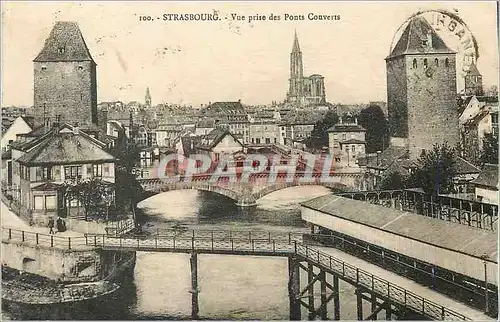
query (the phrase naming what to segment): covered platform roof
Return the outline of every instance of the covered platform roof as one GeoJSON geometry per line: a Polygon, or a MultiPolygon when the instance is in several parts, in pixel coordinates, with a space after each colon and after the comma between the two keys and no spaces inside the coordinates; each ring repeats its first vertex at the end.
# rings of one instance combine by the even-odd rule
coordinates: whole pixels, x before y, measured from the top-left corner
{"type": "Polygon", "coordinates": [[[304,207],[360,224],[442,248],[480,258],[485,254],[488,255],[488,260],[497,263],[497,245],[498,237],[496,232],[445,221],[395,209],[351,199],[335,195],[328,195],[312,199],[301,204],[304,207]]]}

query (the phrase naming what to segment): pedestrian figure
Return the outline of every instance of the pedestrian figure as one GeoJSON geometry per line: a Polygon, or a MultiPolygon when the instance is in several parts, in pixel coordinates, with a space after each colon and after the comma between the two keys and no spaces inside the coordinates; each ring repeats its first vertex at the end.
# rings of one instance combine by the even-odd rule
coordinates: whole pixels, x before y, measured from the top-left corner
{"type": "Polygon", "coordinates": [[[433,265],[431,268],[431,288],[435,288],[436,286],[436,279],[435,268],[433,265]]]}
{"type": "Polygon", "coordinates": [[[52,217],[50,219],[49,217],[48,228],[50,228],[49,233],[50,234],[54,234],[54,229],[53,231],[54,225],[54,221],[52,217]]]}
{"type": "Polygon", "coordinates": [[[58,217],[56,224],[57,224],[57,231],[59,232],[63,232],[64,230],[63,223],[63,219],[62,221],[61,217],[58,217]]]}

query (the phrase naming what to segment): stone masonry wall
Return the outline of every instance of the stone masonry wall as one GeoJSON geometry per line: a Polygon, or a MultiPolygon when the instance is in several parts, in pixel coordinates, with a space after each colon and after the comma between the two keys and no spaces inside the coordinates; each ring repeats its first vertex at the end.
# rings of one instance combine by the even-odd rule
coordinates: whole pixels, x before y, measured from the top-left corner
{"type": "Polygon", "coordinates": [[[406,70],[406,59],[402,56],[389,59],[386,62],[388,104],[387,102],[390,133],[390,137],[396,137],[403,138],[407,137],[408,133],[407,119],[408,115],[407,106],[407,93],[406,70]]]}
{"type": "Polygon", "coordinates": [[[70,123],[79,122],[80,125],[87,125],[97,121],[97,112],[96,67],[95,63],[88,61],[80,62],[34,62],[34,93],[35,125],[43,124],[44,112],[44,102],[47,115],[54,122],[57,114],[61,114],[61,122],[66,122],[70,123]]]}
{"type": "Polygon", "coordinates": [[[408,135],[410,158],[418,158],[423,149],[430,150],[434,144],[440,144],[446,142],[452,147],[456,147],[459,140],[459,129],[456,96],[456,63],[454,54],[428,54],[424,55],[406,55],[406,70],[408,86],[408,135]],[[413,59],[417,59],[417,67],[413,68],[413,59]],[[424,65],[424,59],[427,59],[427,69],[424,65]],[[447,58],[449,62],[447,67],[445,63],[447,58]]]}

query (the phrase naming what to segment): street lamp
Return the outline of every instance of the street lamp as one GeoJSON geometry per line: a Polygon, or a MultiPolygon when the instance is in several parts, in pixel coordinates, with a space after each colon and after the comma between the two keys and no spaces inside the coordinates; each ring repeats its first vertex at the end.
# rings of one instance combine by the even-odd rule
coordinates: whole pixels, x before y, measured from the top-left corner
{"type": "Polygon", "coordinates": [[[488,258],[489,260],[489,255],[485,253],[480,257],[483,261],[484,265],[484,269],[485,289],[485,314],[488,314],[489,312],[489,293],[488,289],[487,262],[488,258]]]}

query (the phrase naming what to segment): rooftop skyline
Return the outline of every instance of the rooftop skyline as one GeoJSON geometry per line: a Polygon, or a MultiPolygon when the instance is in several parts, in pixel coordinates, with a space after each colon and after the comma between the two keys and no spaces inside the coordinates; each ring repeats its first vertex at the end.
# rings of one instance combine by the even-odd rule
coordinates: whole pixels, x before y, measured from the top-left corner
{"type": "Polygon", "coordinates": [[[468,25],[478,42],[480,55],[477,64],[485,86],[497,85],[498,77],[496,4],[492,2],[472,3],[320,3],[185,3],[143,3],[129,2],[125,4],[109,3],[17,3],[9,2],[2,5],[2,93],[2,105],[33,105],[33,60],[42,50],[44,42],[56,21],[73,21],[77,22],[97,67],[99,101],[144,101],[146,87],[150,88],[153,104],[164,102],[197,106],[215,101],[235,101],[240,99],[247,104],[269,104],[273,101],[283,101],[288,89],[290,56],[296,29],[303,57],[304,75],[319,74],[324,75],[327,102],[350,104],[386,100],[386,70],[384,58],[388,56],[394,34],[410,15],[420,10],[438,8],[456,12],[468,25]],[[230,13],[247,14],[305,14],[309,13],[341,15],[340,21],[280,21],[230,22],[230,13]],[[161,16],[165,13],[210,13],[218,10],[223,20],[218,22],[178,22],[169,21],[139,22],[139,15],[161,16]]]}

